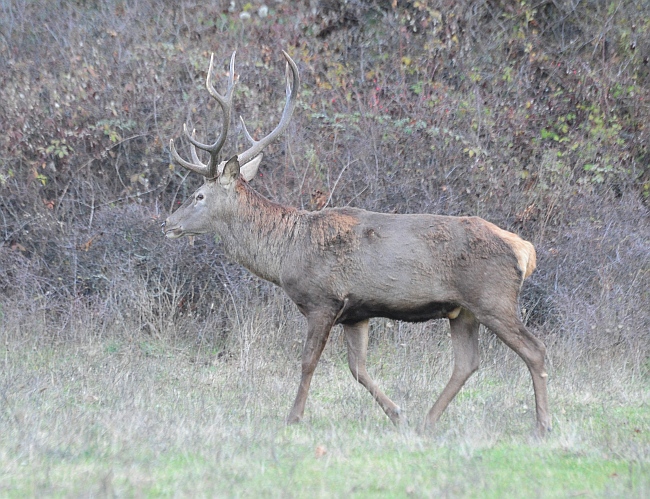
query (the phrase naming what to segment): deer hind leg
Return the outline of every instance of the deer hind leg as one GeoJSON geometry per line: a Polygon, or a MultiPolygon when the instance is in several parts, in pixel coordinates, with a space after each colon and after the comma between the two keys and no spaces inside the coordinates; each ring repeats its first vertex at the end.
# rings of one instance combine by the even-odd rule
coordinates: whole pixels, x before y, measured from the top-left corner
{"type": "Polygon", "coordinates": [[[479,328],[479,322],[472,313],[463,308],[458,316],[450,321],[451,338],[454,357],[454,368],[450,379],[438,398],[428,413],[424,424],[426,428],[430,428],[435,424],[451,401],[455,397],[469,377],[479,368],[478,334],[479,328]]]}
{"type": "Polygon", "coordinates": [[[328,338],[331,329],[335,320],[335,314],[325,313],[311,314],[307,315],[308,325],[308,333],[302,350],[301,380],[299,386],[297,395],[292,408],[287,418],[287,423],[291,424],[299,422],[302,419],[312,377],[328,338]]]}
{"type": "Polygon", "coordinates": [[[525,362],[530,372],[532,377],[536,406],[537,432],[540,437],[551,429],[550,413],[548,407],[547,382],[547,374],[544,367],[546,349],[544,344],[531,333],[524,325],[515,311],[509,314],[505,313],[497,317],[492,315],[481,322],[494,332],[504,343],[518,354],[525,362]]]}
{"type": "Polygon", "coordinates": [[[366,363],[368,340],[368,334],[369,324],[368,319],[355,324],[343,326],[348,353],[348,361],[349,367],[354,378],[369,391],[393,423],[398,427],[401,421],[400,416],[400,408],[391,400],[385,395],[368,373],[366,369],[366,363]]]}

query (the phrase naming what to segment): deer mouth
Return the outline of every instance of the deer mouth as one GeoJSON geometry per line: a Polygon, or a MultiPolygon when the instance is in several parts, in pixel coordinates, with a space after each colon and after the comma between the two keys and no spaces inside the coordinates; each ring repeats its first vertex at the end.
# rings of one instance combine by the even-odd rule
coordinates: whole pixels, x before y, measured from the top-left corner
{"type": "Polygon", "coordinates": [[[195,236],[200,235],[200,233],[194,232],[185,231],[180,226],[175,228],[169,229],[164,231],[165,236],[170,239],[177,239],[186,236],[190,239],[190,243],[192,246],[195,236]]]}
{"type": "Polygon", "coordinates": [[[168,238],[172,239],[176,239],[181,237],[185,234],[182,229],[178,228],[174,228],[174,229],[165,230],[164,235],[168,238]]]}
{"type": "Polygon", "coordinates": [[[164,235],[168,238],[172,239],[176,239],[181,237],[187,233],[180,227],[182,226],[168,227],[168,222],[166,221],[161,224],[161,229],[164,235]]]}
{"type": "Polygon", "coordinates": [[[161,230],[165,237],[172,239],[176,239],[181,237],[185,235],[193,235],[192,233],[185,231],[181,225],[169,226],[169,220],[165,220],[161,225],[161,230]]]}

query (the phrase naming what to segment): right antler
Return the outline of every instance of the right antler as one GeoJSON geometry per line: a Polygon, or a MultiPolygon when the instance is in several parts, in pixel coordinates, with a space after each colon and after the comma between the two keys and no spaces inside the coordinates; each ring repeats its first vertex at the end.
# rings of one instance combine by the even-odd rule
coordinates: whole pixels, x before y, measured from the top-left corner
{"type": "Polygon", "coordinates": [[[219,94],[212,84],[212,78],[214,54],[211,55],[211,59],[206,81],[206,86],[209,93],[219,104],[223,112],[222,132],[212,145],[203,144],[195,139],[195,133],[190,134],[185,123],[183,127],[184,132],[191,144],[192,163],[185,160],[178,154],[174,145],[174,140],[170,139],[170,148],[173,158],[182,166],[192,171],[200,174],[210,179],[216,178],[217,174],[217,168],[220,151],[224,144],[227,137],[231,119],[231,104],[234,86],[234,72],[235,52],[232,53],[230,64],[230,68],[227,91],[225,95],[219,94]],[[207,164],[202,163],[199,159],[196,151],[196,147],[210,153],[210,158],[207,164]]]}
{"type": "MultiPolygon", "coordinates": [[[[191,144],[192,162],[184,160],[178,153],[175,148],[173,139],[170,140],[170,149],[172,156],[180,165],[209,179],[215,179],[219,173],[217,170],[219,153],[225,142],[230,123],[232,98],[234,85],[234,70],[235,52],[231,57],[228,87],[224,96],[218,93],[212,85],[211,80],[214,54],[212,54],[206,82],[206,86],[210,94],[220,105],[224,114],[221,134],[213,145],[203,144],[196,140],[194,131],[190,134],[185,124],[183,128],[184,132],[191,144]],[[211,155],[207,164],[202,163],[197,156],[196,148],[206,151],[211,155]]],[[[291,73],[291,80],[287,69],[286,96],[286,101],[280,122],[273,131],[258,141],[254,140],[247,129],[244,120],[240,117],[246,138],[253,145],[238,156],[239,165],[244,165],[259,155],[265,147],[271,143],[287,128],[296,105],[300,80],[297,66],[290,56],[284,51],[282,51],[291,73]]]]}
{"type": "Polygon", "coordinates": [[[289,69],[291,69],[292,81],[289,80],[289,70],[286,71],[286,101],[282,116],[280,121],[276,128],[266,136],[258,141],[254,140],[249,133],[242,117],[240,117],[244,133],[246,137],[252,145],[249,149],[238,155],[238,161],[242,166],[260,154],[262,150],[276,139],[287,127],[289,123],[297,101],[297,96],[300,83],[298,69],[295,63],[289,55],[284,51],[281,52],[287,61],[289,69]]]}

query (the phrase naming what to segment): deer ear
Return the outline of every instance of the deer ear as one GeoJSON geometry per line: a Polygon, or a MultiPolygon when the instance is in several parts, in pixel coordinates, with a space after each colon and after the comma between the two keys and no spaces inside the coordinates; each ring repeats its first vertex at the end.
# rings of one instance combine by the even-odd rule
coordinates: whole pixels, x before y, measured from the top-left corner
{"type": "Polygon", "coordinates": [[[240,167],[239,162],[237,156],[231,157],[224,166],[222,174],[219,177],[219,181],[221,185],[226,187],[230,185],[237,180],[240,175],[240,167]]]}
{"type": "Polygon", "coordinates": [[[252,160],[242,166],[240,170],[242,178],[248,182],[250,182],[255,176],[257,174],[258,168],[264,154],[260,154],[252,160]]]}

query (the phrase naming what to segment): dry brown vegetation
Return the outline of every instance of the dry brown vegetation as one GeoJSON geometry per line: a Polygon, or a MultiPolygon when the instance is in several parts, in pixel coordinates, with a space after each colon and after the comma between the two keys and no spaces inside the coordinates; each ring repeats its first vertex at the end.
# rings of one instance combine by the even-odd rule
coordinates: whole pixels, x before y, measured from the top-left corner
{"type": "MultiPolygon", "coordinates": [[[[258,135],[277,122],[283,100],[281,48],[298,62],[303,82],[300,103],[285,139],[268,150],[253,187],[269,198],[303,208],[352,205],[378,211],[481,216],[534,242],[539,266],[524,288],[523,311],[530,328],[548,344],[552,395],[554,374],[572,366],[621,365],[648,386],[650,315],[650,131],[650,25],[647,2],[470,0],[269,2],[267,16],[260,16],[261,2],[55,1],[1,0],[0,5],[0,229],[0,325],[6,349],[74,345],[86,338],[161,339],[184,344],[200,362],[254,362],[243,339],[249,333],[279,356],[294,359],[302,325],[289,305],[271,288],[222,258],[218,238],[203,238],[194,245],[162,239],[158,223],[202,180],[169,165],[168,139],[179,135],[185,120],[207,135],[215,127],[217,109],[202,88],[210,52],[220,61],[215,79],[224,82],[230,53],[236,49],[240,78],[235,95],[235,114],[245,114],[250,131],[258,135]],[[262,317],[264,336],[246,329],[250,316],[262,317]]],[[[375,321],[374,348],[409,345],[408,331],[419,334],[420,328],[375,321]]],[[[402,393],[411,384],[398,369],[378,378],[393,393],[402,393]]],[[[226,148],[232,154],[243,146],[243,137],[234,133],[226,148]]],[[[9,374],[0,387],[5,392],[14,385],[9,374]]],[[[437,344],[445,333],[431,333],[437,344]]]]}
{"type": "MultiPolygon", "coordinates": [[[[648,144],[650,27],[641,2],[575,4],[558,2],[443,2],[433,2],[278,2],[272,4],[267,17],[259,17],[258,5],[221,2],[168,6],[166,2],[3,2],[0,28],[2,137],[0,141],[1,285],[4,323],[19,324],[22,316],[41,315],[49,330],[64,333],[71,316],[90,310],[108,323],[127,317],[151,334],[168,334],[192,312],[192,330],[209,318],[226,331],[234,304],[257,303],[259,283],[220,257],[218,243],[206,238],[193,248],[160,239],[156,224],[201,180],[170,167],[167,146],[186,120],[209,133],[217,112],[201,87],[210,50],[222,61],[217,77],[225,76],[229,51],[237,49],[241,77],[235,99],[236,112],[250,117],[252,130],[263,131],[274,122],[281,105],[280,48],[286,48],[300,64],[304,88],[299,109],[284,143],[269,150],[254,187],[270,198],[305,208],[348,204],[383,211],[480,215],[535,242],[541,260],[526,292],[526,315],[540,335],[580,345],[582,351],[623,348],[628,353],[647,351],[649,313],[648,286],[649,245],[648,198],[650,182],[648,144]]],[[[227,145],[232,153],[242,146],[241,135],[227,145]]]]}

